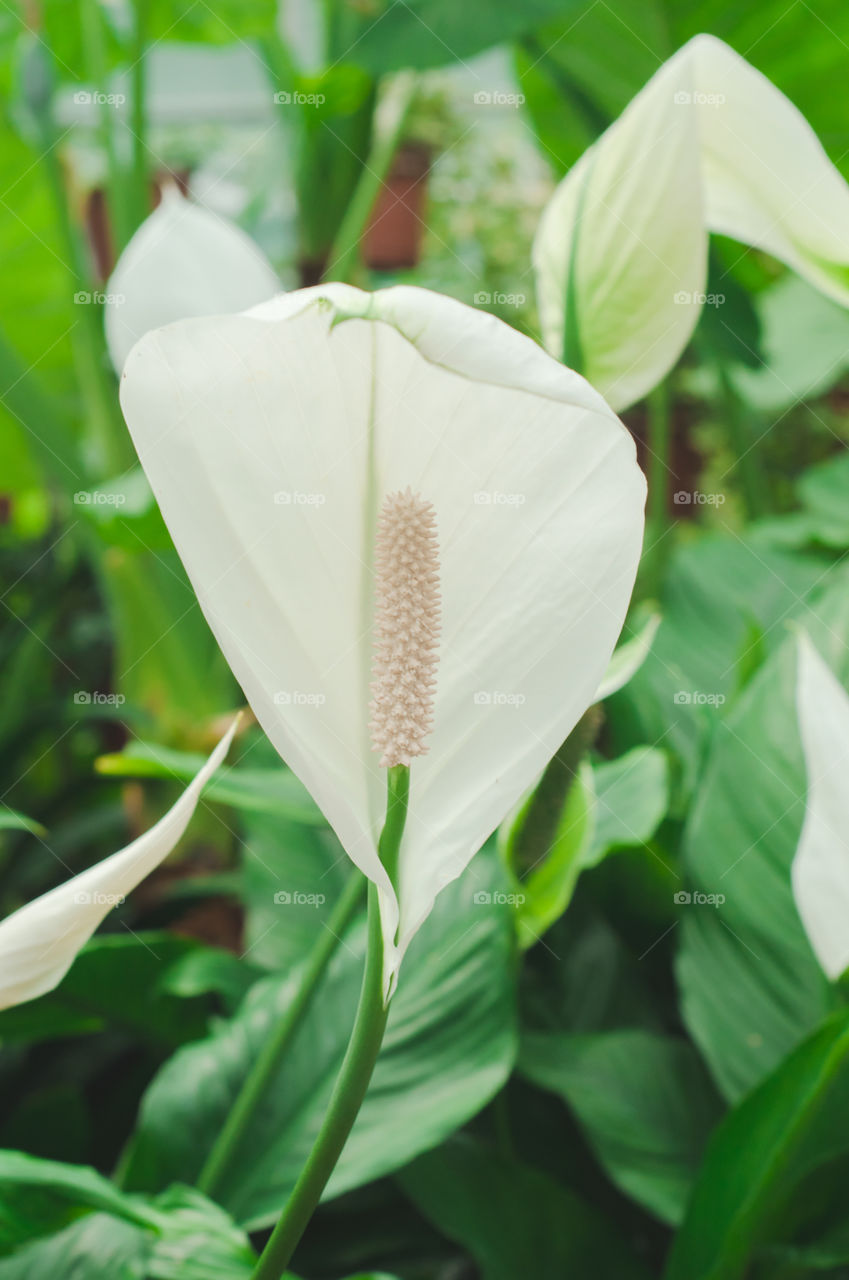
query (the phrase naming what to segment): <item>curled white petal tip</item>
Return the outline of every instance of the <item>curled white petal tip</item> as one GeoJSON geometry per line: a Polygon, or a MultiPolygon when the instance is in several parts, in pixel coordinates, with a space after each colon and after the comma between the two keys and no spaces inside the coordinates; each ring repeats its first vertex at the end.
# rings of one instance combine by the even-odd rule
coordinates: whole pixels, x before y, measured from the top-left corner
{"type": "Polygon", "coordinates": [[[54,989],[66,974],[78,953],[110,911],[168,856],[181,838],[194,812],[203,787],[224,760],[240,721],[238,715],[207,761],[174,805],[153,827],[122,850],[110,856],[23,907],[0,923],[0,1009],[36,998],[54,989]]]}
{"type": "Polygon", "coordinates": [[[805,632],[799,636],[797,692],[797,710],[807,775],[807,799],[801,835],[792,866],[792,883],[795,902],[812,948],[828,978],[837,979],[849,965],[849,804],[845,784],[849,769],[849,697],[805,632]]]}
{"type": "Polygon", "coordinates": [[[120,373],[133,346],[146,332],[187,317],[242,311],[273,296],[281,287],[275,271],[255,243],[240,228],[183,197],[173,185],[164,191],[159,205],[140,226],[123,251],[105,289],[104,319],[107,344],[114,369],[120,373]]]}
{"type": "Polygon", "coordinates": [[[593,700],[623,623],[640,554],[645,486],[630,435],[595,389],[497,318],[427,290],[403,287],[367,294],[345,286],[331,285],[284,295],[244,315],[186,321],[147,336],[127,361],[121,401],[133,439],[202,608],[260,723],[281,755],[310,790],[354,863],[378,886],[387,952],[387,984],[440,889],[460,874],[593,700]],[[433,502],[438,532],[441,639],[428,753],[412,759],[410,808],[400,854],[397,897],[376,854],[384,816],[386,777],[372,750],[369,722],[375,592],[375,532],[383,496],[409,489],[433,502]]]}
{"type": "Polygon", "coordinates": [[[547,349],[560,360],[574,351],[586,376],[618,410],[640,399],[668,373],[687,344],[706,298],[708,232],[718,232],[769,252],[835,299],[849,306],[849,188],[827,157],[813,131],[792,103],[756,69],[718,38],[700,34],[674,54],[558,185],[541,219],[533,250],[541,324],[547,349]]]}

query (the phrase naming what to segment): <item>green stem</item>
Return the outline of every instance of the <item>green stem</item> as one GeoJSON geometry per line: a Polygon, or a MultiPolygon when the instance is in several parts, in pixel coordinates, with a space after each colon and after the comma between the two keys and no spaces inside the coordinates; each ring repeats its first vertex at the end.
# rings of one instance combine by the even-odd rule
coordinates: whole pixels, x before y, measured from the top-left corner
{"type": "Polygon", "coordinates": [[[132,230],[136,229],[146,217],[149,210],[146,133],[146,89],[147,81],[145,57],[149,0],[135,0],[134,8],[135,20],[131,74],[132,185],[132,230]]]}
{"type": "Polygon", "coordinates": [[[350,921],[362,901],[364,881],[359,871],[354,871],[306,963],[295,995],[285,1014],[273,1030],[247,1076],[232,1109],[205,1162],[197,1181],[198,1188],[211,1198],[215,1198],[223,1178],[244,1137],[246,1131],[280,1066],[286,1052],[312,1003],[320,983],[350,921]]]}
{"type": "MultiPolygon", "coordinates": [[[[368,905],[368,941],[366,962],[359,1002],[351,1038],[316,1141],[287,1204],[257,1264],[252,1280],[281,1280],[339,1159],[364,1099],[382,1043],[388,1017],[388,1005],[383,996],[384,948],[376,885],[370,882],[368,905]]],[[[398,857],[409,795],[409,771],[405,766],[388,769],[387,814],[378,849],[383,863],[392,878],[397,874],[398,857]]]]}
{"type": "Polygon", "coordinates": [[[663,381],[649,394],[647,401],[648,451],[647,467],[648,471],[648,514],[654,525],[654,537],[660,538],[668,522],[668,496],[670,468],[670,399],[668,383],[663,381]]]}
{"type": "Polygon", "coordinates": [[[363,167],[341,224],[331,247],[323,280],[347,282],[355,275],[360,262],[360,245],[377,196],[386,179],[407,125],[417,88],[417,80],[413,72],[403,72],[396,76],[388,92],[390,110],[384,113],[384,126],[374,144],[363,167]]]}
{"type": "Polygon", "coordinates": [[[754,452],[749,424],[749,412],[737,394],[724,363],[717,361],[716,368],[723,401],[724,415],[734,456],[747,516],[751,520],[765,514],[769,508],[767,489],[754,452]]]}
{"type": "Polygon", "coordinates": [[[105,100],[109,81],[102,15],[98,6],[98,0],[82,0],[80,12],[82,42],[86,76],[93,83],[95,91],[104,95],[104,100],[99,105],[99,134],[107,165],[107,182],[108,206],[111,216],[109,223],[115,258],[129,239],[129,231],[125,197],[126,186],[116,148],[114,127],[117,117],[116,106],[105,100]]]}

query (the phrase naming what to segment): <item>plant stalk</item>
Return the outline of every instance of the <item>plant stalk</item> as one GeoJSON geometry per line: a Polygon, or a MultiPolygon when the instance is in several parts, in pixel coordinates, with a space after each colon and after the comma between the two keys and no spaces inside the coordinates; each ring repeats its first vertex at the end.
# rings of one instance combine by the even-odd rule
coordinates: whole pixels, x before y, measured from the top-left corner
{"type": "Polygon", "coordinates": [[[321,981],[347,927],[363,898],[364,881],[360,871],[354,870],[325,927],[307,960],[295,995],[285,1014],[273,1030],[247,1076],[224,1125],[207,1157],[197,1181],[198,1188],[211,1198],[215,1198],[224,1177],[243,1140],[244,1135],[306,1014],[311,1006],[321,981]]]}
{"type": "MultiPolygon", "coordinates": [[[[376,886],[370,882],[368,902],[368,942],[365,968],[358,1007],[350,1041],[331,1096],[321,1129],[296,1185],[254,1271],[252,1280],[281,1280],[339,1159],[363,1102],[380,1050],[388,1018],[388,1001],[384,1001],[383,986],[384,946],[376,886]]],[[[398,857],[409,795],[409,769],[400,766],[387,770],[387,816],[378,847],[383,864],[392,879],[397,873],[398,857]]]]}

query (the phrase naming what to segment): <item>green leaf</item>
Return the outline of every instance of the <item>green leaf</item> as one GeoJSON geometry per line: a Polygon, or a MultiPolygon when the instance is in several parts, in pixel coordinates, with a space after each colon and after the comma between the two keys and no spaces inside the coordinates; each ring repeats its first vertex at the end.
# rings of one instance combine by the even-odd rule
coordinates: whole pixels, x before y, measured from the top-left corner
{"type": "Polygon", "coordinates": [[[35,1000],[0,1012],[0,1041],[52,1039],[59,1035],[84,1034],[109,1028],[125,1030],[158,1044],[173,1047],[205,1034],[207,1018],[204,1006],[165,993],[157,987],[171,965],[198,950],[198,944],[170,933],[119,933],[94,936],[82,951],[57,989],[35,1000]]]}
{"type": "MultiPolygon", "coordinates": [[[[329,61],[349,56],[376,75],[404,68],[422,69],[456,63],[511,39],[564,12],[564,0],[528,0],[520,7],[507,0],[489,0],[485,6],[457,5],[451,0],[378,0],[370,5],[341,7],[336,10],[329,61]]],[[[578,10],[574,0],[568,0],[567,9],[578,10]]]]}
{"type": "Polygon", "coordinates": [[[594,1152],[614,1183],[664,1222],[680,1223],[708,1135],[721,1113],[721,1103],[701,1061],[689,1042],[638,1030],[624,1030],[585,1035],[535,1034],[523,1037],[519,1070],[536,1085],[557,1094],[573,1110],[594,1152]]]}
{"type": "Polygon", "coordinates": [[[0,831],[7,830],[25,830],[37,835],[46,835],[45,828],[38,822],[14,810],[4,807],[0,811],[0,831]]]}
{"type": "Polygon", "coordinates": [[[162,39],[187,41],[203,44],[225,44],[272,35],[277,10],[274,0],[216,0],[215,5],[198,4],[191,0],[151,0],[148,21],[149,35],[155,42],[162,39]]]}
{"type": "Polygon", "coordinates": [[[146,1274],[145,1265],[149,1252],[151,1236],[128,1222],[98,1213],[89,1215],[48,1238],[35,1241],[9,1257],[0,1260],[0,1280],[86,1280],[144,1280],[146,1274]]]}
{"type": "Polygon", "coordinates": [[[617,759],[593,765],[593,777],[595,796],[594,815],[595,823],[591,842],[582,860],[583,867],[597,865],[611,850],[644,844],[649,840],[666,813],[669,803],[668,764],[665,752],[653,747],[636,747],[617,759]]]}
{"type": "MultiPolygon", "coordinates": [[[[503,1084],[515,1059],[515,981],[511,913],[503,905],[476,903],[474,894],[503,887],[504,881],[491,855],[481,854],[463,877],[444,891],[405,959],[384,1045],[368,1095],[328,1188],[331,1197],[384,1175],[442,1139],[476,1113],[503,1084]]],[[[251,1230],[275,1220],[302,1167],[316,1133],[347,1044],[361,979],[364,930],[357,926],[339,950],[261,1110],[247,1130],[241,1151],[218,1192],[221,1203],[251,1230]]],[[[222,1024],[212,1038],[179,1051],[162,1069],[145,1096],[127,1168],[128,1186],[150,1188],[172,1180],[193,1181],[271,1024],[289,1004],[293,987],[284,977],[272,977],[254,985],[235,1019],[222,1024]]]]}
{"type": "MultiPolygon", "coordinates": [[[[678,972],[684,1018],[725,1095],[734,1100],[757,1083],[834,1007],[834,996],[812,952],[795,907],[790,878],[804,811],[805,774],[796,715],[796,640],[787,635],[784,644],[758,672],[723,725],[718,728],[685,831],[685,865],[692,899],[680,905],[681,934],[678,972]],[[696,900],[696,894],[723,896],[718,905],[696,900]]],[[[821,653],[844,678],[849,674],[849,597],[845,569],[829,574],[830,588],[800,619],[821,653]]]]}
{"type": "MultiPolygon", "coordinates": [[[[207,786],[205,793],[207,799],[230,805],[250,813],[259,813],[312,825],[321,825],[325,822],[320,811],[302,783],[286,767],[264,768],[249,768],[233,766],[220,769],[207,786]]],[[[97,771],[108,776],[144,778],[164,778],[181,782],[190,782],[207,759],[203,754],[182,751],[158,745],[134,741],[123,752],[99,757],[96,763],[97,771]]]]}
{"type": "Polygon", "coordinates": [[[683,1226],[674,1244],[666,1280],[737,1280],[745,1275],[756,1248],[766,1243],[792,1241],[808,1230],[808,1222],[823,1223],[830,1208],[840,1219],[845,1213],[845,1179],[838,1174],[817,1179],[818,1193],[809,1198],[802,1192],[815,1171],[849,1153],[849,1130],[842,1120],[849,1112],[849,1015],[843,1010],[805,1042],[759,1088],[730,1113],[712,1140],[683,1226]]]}
{"type": "Polygon", "coordinates": [[[419,1158],[400,1177],[401,1185],[422,1212],[441,1232],[470,1251],[484,1280],[512,1280],[531,1275],[536,1280],[562,1280],[566,1276],[592,1276],[602,1280],[637,1280],[646,1273],[618,1240],[609,1223],[568,1188],[497,1151],[462,1136],[419,1158]]]}

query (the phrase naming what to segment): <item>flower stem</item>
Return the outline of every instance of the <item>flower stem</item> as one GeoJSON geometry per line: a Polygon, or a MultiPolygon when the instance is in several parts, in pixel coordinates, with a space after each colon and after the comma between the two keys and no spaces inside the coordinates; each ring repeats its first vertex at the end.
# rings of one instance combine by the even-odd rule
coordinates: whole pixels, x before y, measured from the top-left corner
{"type": "MultiPolygon", "coordinates": [[[[364,976],[352,1034],[319,1134],[293,1191],[254,1271],[252,1280],[281,1280],[339,1159],[363,1102],[381,1046],[388,1017],[388,1004],[384,1002],[383,989],[384,946],[376,886],[370,882],[368,902],[368,942],[364,976]]],[[[406,815],[409,790],[409,769],[400,766],[388,770],[387,815],[378,848],[382,862],[393,879],[397,873],[398,856],[406,815]]]]}
{"type": "Polygon", "coordinates": [[[197,1187],[208,1196],[214,1198],[250,1123],[280,1065],[286,1052],[311,1005],[321,980],[348,924],[363,899],[364,880],[360,872],[354,870],[330,918],[308,958],[293,1000],[264,1045],[245,1080],[223,1127],[206,1159],[197,1181],[197,1187]]]}

